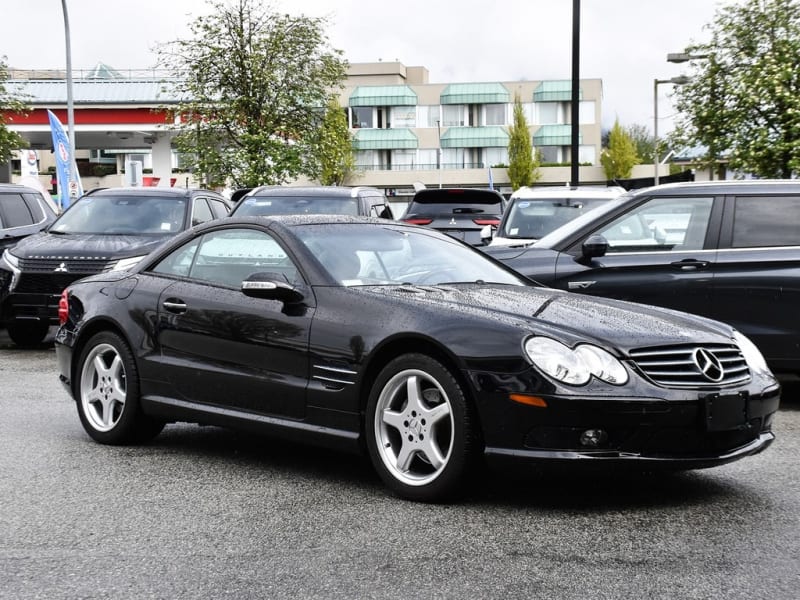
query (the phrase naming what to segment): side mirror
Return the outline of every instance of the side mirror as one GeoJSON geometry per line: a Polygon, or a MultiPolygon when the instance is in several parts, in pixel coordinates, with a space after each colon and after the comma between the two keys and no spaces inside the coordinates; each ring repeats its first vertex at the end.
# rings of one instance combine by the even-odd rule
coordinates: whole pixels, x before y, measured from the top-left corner
{"type": "Polygon", "coordinates": [[[488,245],[491,241],[493,237],[493,231],[491,225],[485,225],[480,231],[480,238],[484,245],[488,245]]]}
{"type": "Polygon", "coordinates": [[[594,258],[601,257],[605,255],[608,249],[608,242],[605,237],[599,234],[592,234],[582,245],[582,258],[588,261],[594,258]]]}
{"type": "Polygon", "coordinates": [[[304,295],[300,290],[288,283],[283,275],[275,273],[254,273],[242,282],[241,290],[244,295],[251,297],[272,300],[277,300],[288,304],[300,302],[304,299],[304,295]]]}

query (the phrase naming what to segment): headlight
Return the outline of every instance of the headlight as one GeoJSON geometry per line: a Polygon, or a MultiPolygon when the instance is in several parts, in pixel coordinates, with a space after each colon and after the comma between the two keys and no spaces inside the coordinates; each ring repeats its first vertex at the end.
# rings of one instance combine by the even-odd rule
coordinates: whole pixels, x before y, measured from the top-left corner
{"type": "Polygon", "coordinates": [[[108,271],[121,271],[129,269],[134,266],[144,258],[145,258],[145,254],[141,256],[131,257],[129,258],[121,259],[114,264],[108,271]]]}
{"type": "Polygon", "coordinates": [[[628,382],[628,373],[622,363],[606,351],[596,346],[588,344],[580,344],[572,349],[553,339],[544,337],[531,337],[524,344],[525,351],[532,362],[546,374],[558,380],[571,385],[583,385],[589,382],[592,376],[614,385],[622,385],[628,382]]]}
{"type": "Polygon", "coordinates": [[[11,272],[11,275],[7,290],[9,292],[14,291],[21,275],[21,271],[19,268],[19,259],[8,250],[7,248],[2,255],[3,262],[7,265],[11,272]]]}
{"type": "Polygon", "coordinates": [[[737,331],[734,331],[734,340],[738,346],[751,370],[774,377],[765,360],[762,354],[755,344],[749,338],[737,331]]]}
{"type": "Polygon", "coordinates": [[[18,270],[19,264],[19,259],[9,251],[7,248],[2,255],[2,259],[14,270],[18,270]]]}

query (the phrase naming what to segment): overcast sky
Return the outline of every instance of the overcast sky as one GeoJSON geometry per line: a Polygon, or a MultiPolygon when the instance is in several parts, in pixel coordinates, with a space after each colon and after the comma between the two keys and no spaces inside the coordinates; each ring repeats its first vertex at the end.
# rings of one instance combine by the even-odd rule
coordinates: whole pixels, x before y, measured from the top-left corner
{"type": "MultiPolygon", "coordinates": [[[[349,62],[399,61],[408,66],[426,66],[432,83],[558,79],[571,79],[572,0],[394,0],[277,0],[266,3],[281,11],[328,18],[327,33],[333,47],[343,50],[349,62]]],[[[641,124],[653,129],[653,80],[672,78],[682,73],[682,66],[665,62],[667,53],[683,51],[687,44],[708,40],[708,28],[719,8],[739,0],[581,0],[581,78],[600,78],[603,82],[603,124],[609,128],[617,116],[623,125],[641,124]]],[[[155,63],[154,48],[161,43],[189,36],[186,23],[209,10],[204,0],[67,0],[71,36],[73,69],[89,69],[100,61],[118,69],[152,68],[155,63]]],[[[12,68],[64,68],[66,61],[62,0],[3,0],[0,27],[0,54],[12,68]]],[[[660,85],[659,134],[670,130],[673,113],[668,96],[669,86],[660,85]]]]}

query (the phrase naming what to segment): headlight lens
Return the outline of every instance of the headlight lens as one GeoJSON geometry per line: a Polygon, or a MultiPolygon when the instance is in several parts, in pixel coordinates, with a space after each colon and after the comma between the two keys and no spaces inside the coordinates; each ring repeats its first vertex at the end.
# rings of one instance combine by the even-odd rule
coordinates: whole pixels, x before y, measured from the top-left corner
{"type": "Polygon", "coordinates": [[[573,349],[553,339],[539,336],[528,339],[525,343],[524,348],[531,361],[546,374],[558,380],[571,385],[583,385],[589,382],[592,376],[614,385],[622,385],[628,382],[628,373],[622,363],[602,348],[589,344],[580,344],[573,349]]]}
{"type": "Polygon", "coordinates": [[[129,258],[121,259],[115,263],[113,267],[111,267],[110,271],[121,271],[129,269],[134,266],[144,258],[145,258],[145,254],[141,256],[131,257],[129,258]]]}
{"type": "Polygon", "coordinates": [[[759,373],[773,376],[762,354],[755,344],[749,338],[737,331],[734,331],[734,340],[740,349],[750,369],[759,373]]]}
{"type": "Polygon", "coordinates": [[[10,252],[7,248],[2,255],[3,260],[13,269],[18,269],[19,265],[19,259],[10,252]]]}

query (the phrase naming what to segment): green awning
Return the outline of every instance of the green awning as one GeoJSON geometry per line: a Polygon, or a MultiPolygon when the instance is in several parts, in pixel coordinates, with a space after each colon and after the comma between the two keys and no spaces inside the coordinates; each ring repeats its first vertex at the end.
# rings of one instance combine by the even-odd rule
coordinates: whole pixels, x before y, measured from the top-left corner
{"type": "Polygon", "coordinates": [[[408,129],[399,128],[397,129],[361,129],[356,132],[354,139],[354,146],[356,150],[410,149],[414,149],[418,148],[418,140],[414,133],[408,129]]]}
{"type": "MultiPolygon", "coordinates": [[[[569,124],[559,124],[555,125],[542,125],[536,132],[533,137],[533,144],[536,146],[567,146],[571,145],[572,126],[569,124]]],[[[582,134],[579,133],[579,143],[582,143],[582,134]]]]}
{"type": "MultiPolygon", "coordinates": [[[[533,102],[570,102],[572,86],[570,80],[551,80],[541,82],[534,92],[533,97],[533,102]]],[[[579,89],[579,100],[582,99],[582,90],[579,89]]]]}
{"type": "Polygon", "coordinates": [[[508,134],[503,127],[496,126],[489,126],[485,127],[449,127],[441,137],[441,148],[466,148],[489,147],[503,147],[508,146],[509,140],[508,134]]]}
{"type": "Polygon", "coordinates": [[[392,85],[388,86],[357,86],[349,98],[349,106],[356,107],[397,106],[413,106],[417,105],[417,95],[409,86],[403,85],[392,85]]]}
{"type": "Polygon", "coordinates": [[[455,83],[447,86],[440,96],[440,103],[444,105],[463,104],[477,104],[508,103],[510,100],[510,95],[507,89],[501,83],[455,83]]]}

